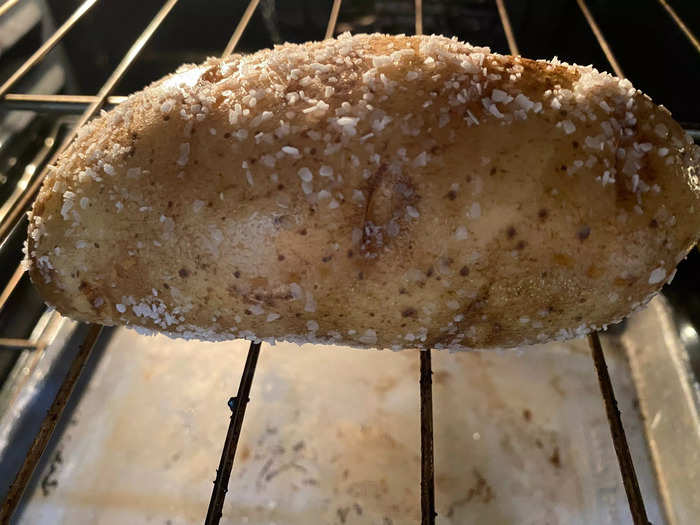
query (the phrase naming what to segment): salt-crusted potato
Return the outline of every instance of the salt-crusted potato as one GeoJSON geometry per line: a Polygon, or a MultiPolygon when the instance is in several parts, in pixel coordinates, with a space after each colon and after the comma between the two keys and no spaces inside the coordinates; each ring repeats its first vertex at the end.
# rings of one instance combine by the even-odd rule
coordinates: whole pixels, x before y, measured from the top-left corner
{"type": "Polygon", "coordinates": [[[621,318],[656,293],[698,238],[698,151],[667,112],[624,80],[583,67],[505,56],[441,37],[360,35],[260,52],[181,68],[87,125],[47,177],[30,216],[28,255],[31,277],[47,301],[66,315],[89,322],[129,325],[185,337],[218,340],[238,337],[331,342],[370,347],[504,347],[577,336],[621,318]]]}

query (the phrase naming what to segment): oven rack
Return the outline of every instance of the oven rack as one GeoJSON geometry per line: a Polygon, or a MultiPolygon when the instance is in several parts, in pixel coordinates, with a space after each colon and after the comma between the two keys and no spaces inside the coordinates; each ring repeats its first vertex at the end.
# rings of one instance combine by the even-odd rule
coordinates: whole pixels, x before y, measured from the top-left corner
{"type": "MultiPolygon", "coordinates": [[[[0,218],[0,246],[4,245],[10,235],[21,223],[22,217],[36,195],[47,172],[46,166],[51,165],[76,136],[79,128],[93,117],[101,109],[109,109],[127,98],[110,94],[179,0],[167,0],[132,45],[96,95],[30,95],[9,92],[15,83],[42,60],[99,0],[85,0],[33,55],[20,66],[0,88],[0,108],[7,110],[25,110],[81,116],[43,168],[23,190],[13,207],[0,218]]],[[[0,524],[8,523],[16,509],[80,376],[102,332],[102,326],[90,325],[79,349],[0,508],[0,524]]],[[[648,525],[647,517],[599,336],[593,332],[588,339],[633,520],[635,525],[648,525]]],[[[251,342],[236,396],[229,399],[231,417],[205,521],[208,525],[219,523],[261,345],[257,342],[251,342]]],[[[432,395],[431,350],[420,351],[420,375],[419,379],[421,431],[421,524],[428,525],[435,524],[432,395]]],[[[616,76],[624,77],[622,69],[584,0],[575,0],[616,76]]],[[[234,51],[260,0],[250,0],[222,55],[226,57],[234,51]]],[[[511,55],[519,53],[504,0],[494,0],[511,55]]],[[[700,42],[666,0],[658,0],[679,29],[700,54],[700,42]]],[[[19,265],[0,294],[0,312],[4,308],[25,274],[19,265]]],[[[324,38],[331,38],[334,34],[342,0],[333,0],[324,38]]],[[[0,345],[26,349],[38,347],[37,340],[0,338],[0,345]]],[[[423,34],[423,0],[414,0],[415,34],[423,34]]],[[[1,17],[22,0],[7,0],[0,8],[1,17]]],[[[692,137],[699,138],[700,132],[697,125],[689,124],[683,126],[692,137]]]]}

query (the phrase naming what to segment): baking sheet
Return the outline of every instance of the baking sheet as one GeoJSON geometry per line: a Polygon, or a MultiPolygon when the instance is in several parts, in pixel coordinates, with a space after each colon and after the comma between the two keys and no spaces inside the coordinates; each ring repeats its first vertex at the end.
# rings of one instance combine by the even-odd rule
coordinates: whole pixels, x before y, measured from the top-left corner
{"type": "MultiPolygon", "coordinates": [[[[321,346],[263,345],[221,523],[270,524],[419,524],[419,354],[415,351],[371,351],[321,346]]],[[[435,431],[436,502],[439,524],[606,524],[631,523],[593,366],[585,340],[527,348],[521,351],[457,353],[433,352],[435,431]]],[[[246,342],[197,343],[145,337],[123,328],[116,331],[67,426],[19,517],[19,523],[179,524],[203,522],[230,414],[226,400],[235,393],[247,351],[246,342]]],[[[650,519],[655,525],[664,523],[627,365],[620,354],[607,355],[650,519]]]]}

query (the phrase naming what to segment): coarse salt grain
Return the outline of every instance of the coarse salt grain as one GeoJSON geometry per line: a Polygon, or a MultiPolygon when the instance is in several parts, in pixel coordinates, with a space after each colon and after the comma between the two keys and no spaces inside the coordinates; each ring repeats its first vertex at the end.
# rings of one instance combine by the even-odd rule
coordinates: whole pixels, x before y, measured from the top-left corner
{"type": "Polygon", "coordinates": [[[493,89],[491,95],[491,99],[495,102],[499,102],[508,103],[512,101],[514,98],[504,91],[499,89],[493,89]]]}
{"type": "Polygon", "coordinates": [[[488,111],[494,116],[499,119],[504,117],[503,113],[501,113],[494,103],[488,106],[488,111]]]}
{"type": "Polygon", "coordinates": [[[650,275],[648,281],[649,284],[656,284],[662,282],[665,278],[667,274],[665,267],[660,267],[653,270],[650,275]]]}
{"type": "Polygon", "coordinates": [[[298,170],[298,175],[301,179],[301,180],[305,182],[309,182],[313,180],[313,175],[311,171],[306,167],[303,167],[298,170]]]}
{"type": "Polygon", "coordinates": [[[258,304],[254,304],[247,309],[254,315],[260,315],[264,313],[264,309],[258,304]]]}
{"type": "Polygon", "coordinates": [[[378,68],[392,64],[392,59],[388,56],[373,56],[372,59],[373,67],[378,68]]]}
{"type": "Polygon", "coordinates": [[[568,120],[564,120],[563,122],[562,120],[562,127],[564,131],[567,135],[573,133],[576,129],[576,127],[572,121],[568,120]]]}
{"type": "Polygon", "coordinates": [[[346,115],[345,117],[341,117],[336,120],[337,124],[342,128],[344,133],[351,136],[356,134],[356,130],[355,128],[360,118],[347,117],[346,115]]]}
{"type": "Polygon", "coordinates": [[[428,159],[428,154],[424,151],[419,154],[413,161],[413,165],[417,167],[423,167],[427,165],[428,159]]]}
{"type": "Polygon", "coordinates": [[[366,344],[375,344],[377,341],[377,336],[375,331],[371,329],[369,329],[365,331],[363,335],[358,338],[359,340],[360,341],[366,344]]]}
{"type": "Polygon", "coordinates": [[[466,227],[464,226],[459,226],[456,230],[454,235],[457,240],[466,240],[468,237],[468,231],[466,227]]]}
{"type": "Polygon", "coordinates": [[[298,284],[293,282],[289,285],[291,294],[293,299],[298,299],[302,297],[303,293],[303,292],[301,288],[298,284]]]}
{"type": "Polygon", "coordinates": [[[182,143],[179,147],[179,156],[177,160],[177,164],[181,166],[185,166],[188,162],[190,150],[190,143],[182,143]]]}
{"type": "Polygon", "coordinates": [[[476,202],[474,202],[470,207],[469,214],[470,218],[475,219],[476,219],[480,218],[481,214],[481,208],[480,203],[476,202]]]}
{"type": "Polygon", "coordinates": [[[526,111],[532,110],[535,105],[530,99],[521,93],[516,96],[515,99],[516,104],[526,111]]]}

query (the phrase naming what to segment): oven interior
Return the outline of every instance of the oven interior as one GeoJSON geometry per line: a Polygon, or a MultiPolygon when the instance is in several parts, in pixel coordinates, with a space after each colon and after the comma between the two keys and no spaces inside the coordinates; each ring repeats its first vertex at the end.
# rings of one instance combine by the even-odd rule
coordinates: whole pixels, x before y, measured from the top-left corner
{"type": "MultiPolygon", "coordinates": [[[[90,101],[75,101],[72,105],[16,100],[9,96],[0,100],[0,219],[5,228],[0,244],[0,402],[0,480],[0,493],[3,497],[28,448],[32,438],[85,333],[85,327],[64,326],[44,306],[25,275],[17,270],[27,221],[11,215],[90,101]]],[[[697,142],[700,137],[700,106],[696,103],[700,80],[700,48],[684,34],[659,0],[609,2],[589,0],[585,3],[625,75],[656,101],[664,104],[697,142]]],[[[58,43],[9,93],[95,95],[120,62],[126,52],[163,4],[125,0],[121,2],[96,2],[58,43]]],[[[249,2],[179,0],[114,88],[111,95],[127,95],[175,69],[184,62],[198,62],[209,56],[220,55],[249,2]]],[[[504,1],[520,54],[529,58],[558,58],[610,71],[610,65],[577,0],[504,1]]],[[[0,4],[0,8],[0,83],[3,83],[81,5],[78,1],[9,0],[0,4]]],[[[235,51],[245,53],[286,41],[295,42],[322,39],[331,13],[332,0],[260,0],[235,51]]],[[[700,271],[700,257],[694,248],[663,295],[667,305],[659,315],[667,315],[682,350],[682,366],[692,393],[697,423],[697,381],[700,377],[700,271]]],[[[495,0],[453,1],[422,1],[423,33],[446,34],[505,53],[510,50],[495,0]]],[[[414,33],[414,1],[370,0],[343,0],[335,31],[414,33]]],[[[101,339],[76,387],[63,419],[39,467],[28,493],[41,493],[60,440],[70,429],[70,414],[75,410],[95,371],[100,369],[110,338],[130,340],[109,330],[101,339]]],[[[689,0],[672,2],[674,10],[692,34],[700,33],[700,4],[689,0]]],[[[687,523],[668,508],[673,498],[660,494],[661,516],[670,523],[687,523]]],[[[631,322],[613,328],[609,345],[616,338],[623,340],[631,322]]],[[[687,458],[689,471],[700,477],[700,459],[687,458]]],[[[650,441],[648,422],[636,429],[650,441]]],[[[477,479],[478,498],[487,492],[477,479]]],[[[653,477],[661,477],[659,467],[655,464],[653,477]]],[[[641,395],[632,388],[631,399],[641,395]]],[[[642,440],[638,447],[653,447],[642,440]]]]}

